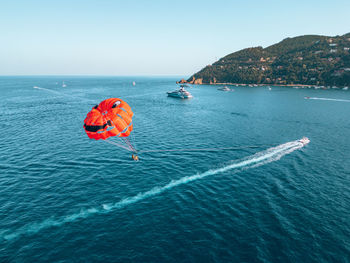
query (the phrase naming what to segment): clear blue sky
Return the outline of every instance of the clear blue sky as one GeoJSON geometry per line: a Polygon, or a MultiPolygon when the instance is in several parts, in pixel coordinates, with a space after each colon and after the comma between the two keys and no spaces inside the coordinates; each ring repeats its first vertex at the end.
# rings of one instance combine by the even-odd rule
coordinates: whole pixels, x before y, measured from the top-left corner
{"type": "Polygon", "coordinates": [[[350,21],[349,16],[350,0],[316,1],[312,0],[278,1],[265,0],[235,1],[226,1],[222,0],[204,1],[178,0],[174,1],[162,0],[137,1],[99,0],[0,0],[0,75],[88,74],[103,75],[169,75],[176,74],[188,76],[223,56],[246,47],[257,46],[267,46],[280,41],[284,38],[307,34],[340,35],[350,32],[350,21]]]}

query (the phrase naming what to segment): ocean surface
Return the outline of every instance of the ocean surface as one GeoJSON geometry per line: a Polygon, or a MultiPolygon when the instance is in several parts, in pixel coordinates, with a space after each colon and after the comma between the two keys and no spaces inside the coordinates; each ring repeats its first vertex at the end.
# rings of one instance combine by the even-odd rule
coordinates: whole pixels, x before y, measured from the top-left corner
{"type": "Polygon", "coordinates": [[[350,91],[303,89],[280,87],[234,87],[234,92],[217,91],[218,86],[196,86],[188,89],[194,97],[188,101],[167,97],[166,92],[177,89],[174,77],[51,77],[0,77],[0,262],[350,262],[350,91]],[[132,161],[130,152],[105,142],[90,140],[83,129],[83,121],[93,106],[109,97],[122,97],[131,107],[135,114],[133,118],[135,145],[141,151],[155,151],[140,153],[140,162],[132,161]],[[311,142],[304,146],[298,140],[307,135],[311,142]],[[208,148],[232,148],[225,151],[208,148]],[[199,152],[192,149],[208,149],[199,152]]]}

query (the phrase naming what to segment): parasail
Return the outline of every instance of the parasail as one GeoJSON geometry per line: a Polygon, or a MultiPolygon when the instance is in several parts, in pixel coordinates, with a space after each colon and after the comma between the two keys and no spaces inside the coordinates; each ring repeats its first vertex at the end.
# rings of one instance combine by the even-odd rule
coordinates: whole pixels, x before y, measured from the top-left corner
{"type": "Polygon", "coordinates": [[[90,139],[100,140],[101,139],[131,151],[136,152],[135,148],[132,144],[128,137],[129,137],[133,129],[132,118],[134,114],[133,113],[129,105],[124,101],[118,98],[110,98],[103,101],[98,105],[94,106],[91,110],[87,115],[84,121],[84,127],[85,131],[90,139]],[[126,145],[126,147],[122,145],[106,140],[112,137],[120,137],[126,145]]]}

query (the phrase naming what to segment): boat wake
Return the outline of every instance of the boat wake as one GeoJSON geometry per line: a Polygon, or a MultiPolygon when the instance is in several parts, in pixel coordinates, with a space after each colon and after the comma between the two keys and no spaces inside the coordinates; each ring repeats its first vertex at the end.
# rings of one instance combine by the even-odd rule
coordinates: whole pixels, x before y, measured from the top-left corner
{"type": "MultiPolygon", "coordinates": [[[[88,99],[72,95],[71,95],[61,92],[50,89],[40,87],[36,86],[32,87],[35,89],[46,91],[49,92],[62,96],[66,97],[79,99],[83,101],[92,102],[96,102],[96,100],[88,99]]],[[[154,93],[149,93],[133,95],[127,95],[122,97],[125,98],[130,98],[139,97],[143,97],[151,95],[158,95],[162,93],[158,92],[152,92],[154,93]]]]}
{"type": "Polygon", "coordinates": [[[350,102],[350,100],[342,99],[337,99],[327,98],[311,97],[305,97],[305,99],[318,100],[334,101],[341,102],[350,102]]]}
{"type": "Polygon", "coordinates": [[[151,197],[162,194],[162,193],[180,185],[184,185],[203,178],[214,175],[230,171],[230,170],[239,171],[257,167],[269,163],[276,161],[284,156],[304,147],[305,145],[302,140],[296,140],[262,151],[238,161],[234,161],[230,164],[221,168],[210,170],[203,173],[183,177],[177,180],[174,180],[163,186],[158,186],[154,187],[148,191],[140,193],[131,197],[127,197],[115,203],[103,204],[101,206],[85,209],[81,209],[79,212],[59,218],[50,218],[38,223],[30,223],[14,231],[6,230],[0,232],[0,241],[14,240],[22,235],[28,235],[35,234],[45,229],[52,227],[57,227],[89,217],[95,214],[105,214],[125,207],[151,197]]]}
{"type": "Polygon", "coordinates": [[[59,92],[58,92],[54,90],[44,88],[36,86],[35,86],[32,88],[46,91],[53,93],[64,96],[69,96],[69,95],[59,92]]]}
{"type": "Polygon", "coordinates": [[[32,88],[45,91],[50,92],[57,95],[69,98],[73,98],[78,99],[82,101],[89,102],[95,102],[95,100],[88,99],[73,95],[71,95],[61,92],[50,89],[40,87],[36,86],[35,86],[32,88]]]}

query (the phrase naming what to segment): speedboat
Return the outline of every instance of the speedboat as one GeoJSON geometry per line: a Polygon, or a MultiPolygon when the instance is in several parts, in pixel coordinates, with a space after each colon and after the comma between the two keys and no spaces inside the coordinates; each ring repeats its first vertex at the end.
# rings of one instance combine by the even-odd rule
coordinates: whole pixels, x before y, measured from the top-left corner
{"type": "Polygon", "coordinates": [[[231,91],[231,89],[226,86],[223,87],[218,89],[218,90],[223,91],[231,91]]]}
{"type": "Polygon", "coordinates": [[[171,97],[184,99],[188,99],[194,97],[189,93],[191,92],[186,91],[182,85],[181,88],[178,90],[173,91],[171,92],[167,92],[168,96],[171,97]]]}
{"type": "Polygon", "coordinates": [[[303,146],[304,146],[310,142],[309,138],[305,137],[304,137],[301,139],[297,141],[303,144],[303,146]]]}

